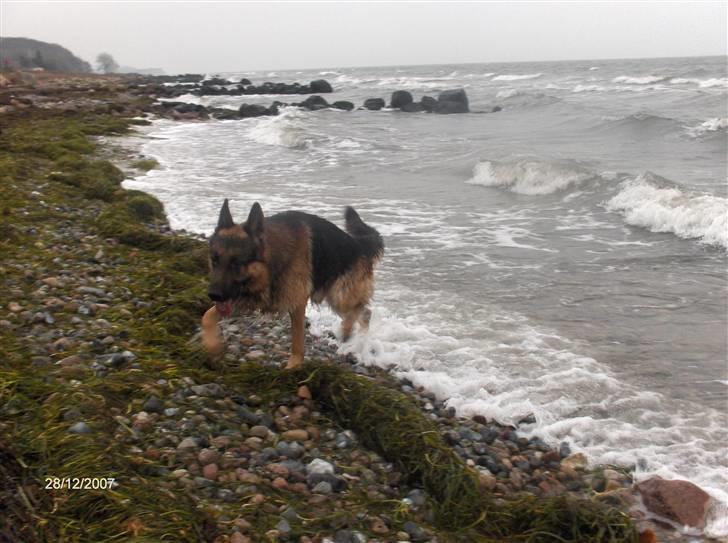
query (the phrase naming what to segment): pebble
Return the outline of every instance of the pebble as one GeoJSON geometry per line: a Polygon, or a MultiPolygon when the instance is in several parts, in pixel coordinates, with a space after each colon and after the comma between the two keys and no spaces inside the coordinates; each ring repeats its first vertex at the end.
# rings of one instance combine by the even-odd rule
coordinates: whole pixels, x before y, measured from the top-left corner
{"type": "Polygon", "coordinates": [[[92,433],[92,429],[85,422],[81,421],[72,425],[68,430],[69,433],[80,434],[87,434],[92,433]]]}
{"type": "Polygon", "coordinates": [[[321,459],[316,458],[306,466],[306,473],[310,475],[319,474],[334,474],[334,467],[331,463],[321,459]]]}
{"type": "Polygon", "coordinates": [[[288,441],[305,441],[309,439],[309,435],[307,431],[302,429],[295,429],[293,430],[289,430],[282,433],[281,436],[284,439],[288,441]]]}
{"type": "Polygon", "coordinates": [[[203,466],[202,470],[203,476],[207,479],[214,480],[218,477],[219,468],[217,464],[214,463],[203,466]]]}

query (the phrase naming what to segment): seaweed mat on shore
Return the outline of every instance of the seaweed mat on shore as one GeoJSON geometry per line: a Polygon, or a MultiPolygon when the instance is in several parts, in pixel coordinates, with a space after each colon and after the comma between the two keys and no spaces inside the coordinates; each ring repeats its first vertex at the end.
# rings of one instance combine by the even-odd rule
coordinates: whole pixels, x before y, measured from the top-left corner
{"type": "Polygon", "coordinates": [[[307,385],[316,399],[341,425],[355,431],[364,445],[378,452],[405,474],[412,483],[419,484],[435,499],[435,521],[439,528],[459,534],[471,541],[522,541],[529,542],[554,541],[588,543],[605,542],[631,542],[639,540],[629,515],[602,503],[565,497],[538,498],[530,495],[507,499],[496,499],[481,486],[477,472],[467,466],[443,440],[435,424],[426,418],[411,399],[399,391],[339,366],[320,361],[311,361],[297,371],[286,371],[252,363],[246,365],[238,375],[242,383],[270,393],[293,393],[299,385],[307,385]]]}

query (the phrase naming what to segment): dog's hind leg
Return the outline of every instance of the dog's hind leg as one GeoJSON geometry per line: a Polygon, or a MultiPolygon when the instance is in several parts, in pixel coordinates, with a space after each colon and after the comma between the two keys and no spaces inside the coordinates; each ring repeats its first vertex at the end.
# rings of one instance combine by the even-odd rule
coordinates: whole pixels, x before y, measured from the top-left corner
{"type": "Polygon", "coordinates": [[[366,305],[359,314],[358,318],[361,328],[364,332],[368,330],[372,314],[371,309],[366,305]]]}
{"type": "Polygon", "coordinates": [[[294,369],[300,366],[303,362],[305,345],[305,313],[306,305],[305,303],[289,312],[291,323],[291,355],[285,369],[294,369]]]}

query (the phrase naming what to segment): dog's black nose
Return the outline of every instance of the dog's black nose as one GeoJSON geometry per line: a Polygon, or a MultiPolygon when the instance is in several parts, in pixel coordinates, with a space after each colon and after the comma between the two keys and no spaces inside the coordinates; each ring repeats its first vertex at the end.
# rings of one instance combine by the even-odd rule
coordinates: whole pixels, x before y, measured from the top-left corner
{"type": "Polygon", "coordinates": [[[223,296],[217,292],[212,291],[208,291],[208,295],[211,300],[215,302],[220,302],[224,301],[223,296]]]}

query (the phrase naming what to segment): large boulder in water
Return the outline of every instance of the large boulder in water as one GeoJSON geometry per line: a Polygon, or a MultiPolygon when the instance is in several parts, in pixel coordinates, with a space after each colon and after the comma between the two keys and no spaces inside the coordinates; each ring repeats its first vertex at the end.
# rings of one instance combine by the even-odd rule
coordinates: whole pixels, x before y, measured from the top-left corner
{"type": "Polygon", "coordinates": [[[239,114],[241,118],[254,117],[264,116],[269,114],[269,110],[265,106],[258,104],[242,104],[239,109],[239,114]]]}
{"type": "Polygon", "coordinates": [[[435,108],[438,101],[434,98],[429,96],[424,96],[420,102],[422,106],[425,111],[430,112],[434,111],[435,108]]]}
{"type": "Polygon", "coordinates": [[[311,95],[298,105],[312,111],[323,109],[329,107],[329,105],[323,97],[315,95],[311,95]]]}
{"type": "Polygon", "coordinates": [[[711,499],[707,493],[689,481],[681,480],[665,480],[656,476],[635,485],[641,495],[646,508],[656,514],[667,518],[680,524],[702,529],[705,525],[707,511],[710,505],[711,499]]]}
{"type": "Polygon", "coordinates": [[[341,110],[350,111],[354,109],[354,105],[352,102],[348,101],[337,101],[331,104],[332,109],[333,108],[339,109],[341,110]]]}
{"type": "Polygon", "coordinates": [[[469,113],[469,104],[467,96],[464,89],[441,91],[434,109],[435,113],[447,114],[458,113],[469,113]]]}
{"type": "Polygon", "coordinates": [[[325,80],[321,79],[319,80],[311,81],[309,86],[312,93],[329,93],[333,92],[332,86],[325,80]]]}
{"type": "Polygon", "coordinates": [[[412,95],[407,91],[400,90],[394,92],[391,97],[390,108],[401,108],[406,105],[411,103],[414,101],[412,95]]]}
{"type": "Polygon", "coordinates": [[[369,98],[364,101],[363,106],[365,108],[368,110],[379,110],[385,107],[385,100],[381,98],[369,98]]]}

